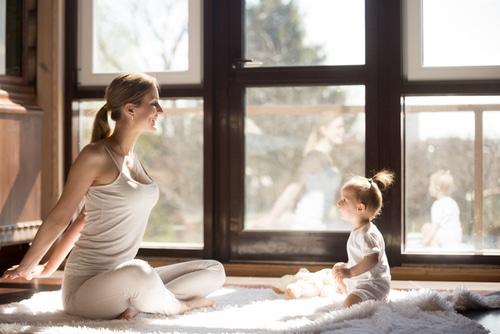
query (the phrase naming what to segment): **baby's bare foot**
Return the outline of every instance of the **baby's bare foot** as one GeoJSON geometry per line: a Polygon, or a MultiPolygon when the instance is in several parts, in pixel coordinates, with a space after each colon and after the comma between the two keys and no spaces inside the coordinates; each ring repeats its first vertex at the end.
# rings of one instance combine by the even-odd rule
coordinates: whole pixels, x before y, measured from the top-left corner
{"type": "Polygon", "coordinates": [[[135,317],[139,312],[138,310],[133,307],[130,307],[126,309],[118,318],[119,319],[129,320],[135,317]]]}
{"type": "Polygon", "coordinates": [[[215,305],[215,302],[211,300],[207,299],[203,297],[198,297],[188,301],[181,301],[181,308],[178,314],[182,314],[186,312],[191,310],[196,309],[207,307],[211,307],[211,306],[215,305]]]}

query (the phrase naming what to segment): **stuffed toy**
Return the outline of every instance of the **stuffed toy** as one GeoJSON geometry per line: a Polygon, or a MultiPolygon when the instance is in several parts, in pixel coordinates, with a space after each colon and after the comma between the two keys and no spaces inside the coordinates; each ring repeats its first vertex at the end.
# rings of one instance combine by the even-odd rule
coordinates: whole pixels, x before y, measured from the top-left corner
{"type": "Polygon", "coordinates": [[[324,297],[331,296],[332,294],[337,292],[337,284],[332,275],[332,269],[328,268],[322,269],[316,272],[310,272],[307,268],[302,268],[294,275],[285,275],[272,284],[272,289],[279,294],[287,293],[289,297],[293,299],[304,298],[309,298],[319,296],[324,297]]]}

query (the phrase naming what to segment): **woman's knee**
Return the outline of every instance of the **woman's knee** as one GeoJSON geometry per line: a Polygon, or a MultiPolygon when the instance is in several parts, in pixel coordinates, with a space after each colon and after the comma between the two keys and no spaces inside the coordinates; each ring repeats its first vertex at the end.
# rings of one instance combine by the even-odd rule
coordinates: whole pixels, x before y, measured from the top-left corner
{"type": "Polygon", "coordinates": [[[225,270],[223,264],[216,260],[206,260],[208,263],[208,267],[215,271],[219,272],[225,275],[225,270]]]}
{"type": "Polygon", "coordinates": [[[131,281],[135,279],[142,281],[146,279],[151,278],[158,279],[158,276],[154,269],[146,261],[134,259],[126,262],[116,267],[113,271],[116,272],[120,272],[131,281]]]}
{"type": "Polygon", "coordinates": [[[226,278],[225,269],[223,265],[219,261],[213,260],[207,260],[209,261],[209,265],[207,269],[209,269],[215,272],[217,277],[219,279],[219,283],[221,287],[224,283],[226,278]]]}

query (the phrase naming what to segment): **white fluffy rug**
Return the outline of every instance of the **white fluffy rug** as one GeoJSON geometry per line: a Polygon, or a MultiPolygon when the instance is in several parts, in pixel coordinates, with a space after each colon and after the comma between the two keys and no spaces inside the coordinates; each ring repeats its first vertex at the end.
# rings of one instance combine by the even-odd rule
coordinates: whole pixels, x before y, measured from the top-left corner
{"type": "Polygon", "coordinates": [[[405,291],[391,290],[390,302],[367,301],[347,309],[340,308],[342,296],[336,294],[328,298],[318,297],[307,299],[291,300],[285,295],[278,295],[270,289],[233,287],[229,286],[216,291],[209,297],[218,303],[214,307],[191,311],[181,316],[161,316],[141,313],[131,321],[120,320],[94,321],[67,315],[62,310],[59,291],[37,293],[31,298],[20,302],[0,306],[0,333],[163,333],[344,333],[454,333],[489,333],[486,329],[476,322],[459,314],[457,310],[500,307],[500,296],[482,296],[461,288],[449,293],[424,289],[420,290],[405,291]]]}

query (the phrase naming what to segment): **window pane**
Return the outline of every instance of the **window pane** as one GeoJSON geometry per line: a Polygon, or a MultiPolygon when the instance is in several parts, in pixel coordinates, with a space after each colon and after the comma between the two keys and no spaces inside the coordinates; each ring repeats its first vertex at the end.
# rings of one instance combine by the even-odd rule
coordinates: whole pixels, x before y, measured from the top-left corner
{"type": "MultiPolygon", "coordinates": [[[[203,113],[202,100],[165,100],[159,101],[166,113],[158,119],[158,131],[154,133],[143,133],[137,142],[135,150],[148,172],[158,185],[160,190],[160,197],[151,214],[142,245],[147,247],[190,248],[203,248],[203,113]]],[[[95,114],[105,101],[83,101],[79,103],[80,119],[80,148],[89,143],[92,126],[95,114]]]]}
{"type": "Polygon", "coordinates": [[[94,21],[94,43],[93,70],[97,73],[115,73],[125,71],[153,72],[174,71],[185,71],[188,67],[188,1],[170,0],[120,0],[120,5],[117,6],[116,0],[94,0],[96,6],[95,11],[96,17],[94,21]]]}
{"type": "Polygon", "coordinates": [[[5,75],[6,73],[6,18],[6,0],[0,0],[0,23],[4,23],[0,25],[0,75],[5,75]]]}
{"type": "Polygon", "coordinates": [[[0,75],[21,76],[22,46],[22,40],[23,5],[21,1],[9,0],[0,0],[0,75]]]}
{"type": "Polygon", "coordinates": [[[473,66],[500,65],[500,41],[498,37],[500,30],[500,20],[498,19],[500,11],[500,2],[496,0],[423,0],[423,66],[473,66]]]}
{"type": "Polygon", "coordinates": [[[161,84],[201,83],[201,22],[202,0],[121,0],[118,6],[115,0],[80,0],[79,19],[78,81],[80,85],[106,85],[119,73],[131,71],[153,73],[161,84]]]}
{"type": "Polygon", "coordinates": [[[359,65],[365,63],[365,25],[364,0],[324,0],[270,1],[246,0],[246,57],[263,63],[263,66],[296,66],[319,65],[359,65]]]}
{"type": "Polygon", "coordinates": [[[336,206],[339,196],[339,188],[351,173],[364,174],[365,152],[364,86],[319,86],[317,87],[285,87],[247,88],[245,127],[245,150],[246,154],[245,177],[245,228],[250,229],[283,230],[316,230],[347,231],[352,229],[352,225],[338,217],[336,206]]]}
{"type": "Polygon", "coordinates": [[[486,111],[500,109],[500,99],[488,97],[406,97],[404,106],[405,124],[405,223],[404,230],[405,236],[404,253],[481,253],[500,252],[497,242],[500,224],[494,210],[500,209],[495,202],[495,189],[499,183],[498,160],[500,153],[495,151],[498,140],[494,126],[500,114],[486,111]],[[473,194],[484,192],[484,198],[479,198],[473,194]]]}
{"type": "Polygon", "coordinates": [[[500,164],[500,130],[498,126],[500,123],[500,105],[497,105],[495,111],[488,111],[483,114],[483,121],[484,125],[483,136],[484,151],[483,154],[484,176],[484,186],[483,199],[484,203],[482,228],[484,231],[484,238],[480,238],[476,241],[481,243],[486,251],[500,251],[500,172],[499,168],[500,164]]]}

